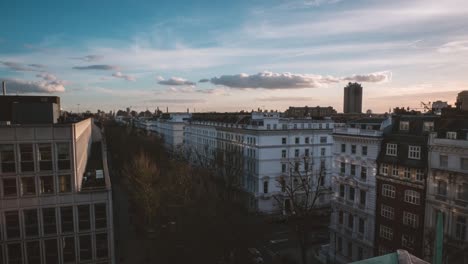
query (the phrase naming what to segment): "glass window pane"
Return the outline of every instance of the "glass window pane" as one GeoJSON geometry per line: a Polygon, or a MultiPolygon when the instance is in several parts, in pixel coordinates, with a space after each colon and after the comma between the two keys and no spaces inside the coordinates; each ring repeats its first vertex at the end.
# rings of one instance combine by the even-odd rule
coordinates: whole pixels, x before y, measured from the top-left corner
{"type": "Polygon", "coordinates": [[[6,196],[17,196],[17,183],[16,178],[4,178],[3,181],[3,195],[6,196]]]}
{"type": "Polygon", "coordinates": [[[62,207],[60,208],[61,216],[61,223],[62,233],[73,232],[74,230],[74,222],[73,211],[73,207],[69,206],[70,207],[62,207]]]}
{"type": "Polygon", "coordinates": [[[14,148],[14,144],[3,144],[5,145],[0,145],[0,166],[1,172],[5,173],[9,173],[16,172],[14,148]]]}
{"type": "Polygon", "coordinates": [[[42,209],[43,221],[43,228],[44,234],[55,234],[57,233],[57,229],[55,208],[44,208],[42,209]]]}
{"type": "Polygon", "coordinates": [[[41,263],[40,248],[40,242],[38,241],[30,241],[26,243],[26,251],[27,263],[30,264],[39,264],[41,263]]]}
{"type": "Polygon", "coordinates": [[[25,229],[25,235],[28,237],[37,236],[39,235],[38,216],[37,209],[32,209],[28,210],[24,210],[23,212],[25,229]]]}
{"type": "Polygon", "coordinates": [[[38,155],[37,155],[39,163],[39,169],[42,171],[48,171],[52,170],[52,149],[51,144],[47,143],[43,144],[38,144],[38,155]]]}
{"type": "Polygon", "coordinates": [[[31,144],[20,144],[19,146],[20,150],[21,170],[23,172],[27,172],[34,171],[34,158],[33,145],[31,144]]]}
{"type": "Polygon", "coordinates": [[[44,241],[45,261],[45,263],[49,264],[53,264],[58,263],[58,252],[57,239],[50,239],[44,241]]]}
{"type": "Polygon", "coordinates": [[[75,257],[76,259],[75,252],[75,241],[74,237],[65,237],[63,241],[63,259],[64,263],[75,263],[75,257]]]}
{"type": "Polygon", "coordinates": [[[101,234],[96,234],[96,257],[99,258],[107,258],[108,256],[108,245],[107,234],[105,233],[101,234]]]}
{"type": "Polygon", "coordinates": [[[89,230],[90,228],[90,210],[89,205],[79,205],[78,208],[79,226],[79,231],[89,230]]]}
{"type": "Polygon", "coordinates": [[[54,183],[53,176],[40,176],[40,190],[41,194],[53,194],[54,192],[54,183]]]}
{"type": "Polygon", "coordinates": [[[36,194],[36,190],[35,177],[25,177],[21,178],[21,191],[22,195],[34,195],[36,194]]]}
{"type": "Polygon", "coordinates": [[[80,248],[79,253],[79,257],[80,261],[91,260],[92,258],[92,251],[91,236],[89,235],[84,235],[79,237],[79,246],[80,248]]]}
{"type": "Polygon", "coordinates": [[[71,175],[59,175],[59,183],[58,181],[59,187],[59,192],[62,193],[67,192],[71,192],[71,175]]]}
{"type": "Polygon", "coordinates": [[[7,211],[9,212],[5,212],[5,216],[6,234],[8,239],[21,237],[20,236],[20,227],[19,216],[18,211],[7,211]]]}
{"type": "Polygon", "coordinates": [[[14,244],[7,244],[8,258],[9,259],[8,264],[22,264],[22,258],[23,260],[22,253],[22,248],[20,243],[16,243],[14,244]]]}

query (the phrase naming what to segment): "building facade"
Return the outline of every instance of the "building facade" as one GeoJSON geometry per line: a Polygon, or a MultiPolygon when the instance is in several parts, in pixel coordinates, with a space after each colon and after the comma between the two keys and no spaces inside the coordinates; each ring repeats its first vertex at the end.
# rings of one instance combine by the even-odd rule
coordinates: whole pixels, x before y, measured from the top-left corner
{"type": "Polygon", "coordinates": [[[362,104],[363,88],[360,84],[356,83],[349,83],[344,89],[344,103],[343,112],[346,113],[362,113],[362,104]]]}
{"type": "Polygon", "coordinates": [[[374,238],[376,191],[376,178],[377,166],[376,161],[379,154],[384,131],[391,123],[391,119],[377,118],[366,118],[347,123],[347,127],[335,128],[333,135],[333,157],[332,184],[334,192],[332,202],[332,212],[330,226],[330,241],[327,254],[328,263],[346,263],[372,257],[374,253],[374,238]]]}
{"type": "Polygon", "coordinates": [[[159,118],[156,120],[145,121],[146,129],[151,132],[155,133],[160,136],[163,140],[166,148],[170,151],[176,151],[182,148],[184,137],[184,127],[187,121],[191,118],[191,114],[187,113],[171,113],[165,118],[159,118]]]}
{"type": "Polygon", "coordinates": [[[432,133],[429,138],[429,154],[428,159],[429,169],[427,181],[427,186],[425,228],[424,239],[425,239],[424,256],[427,260],[432,260],[435,237],[436,218],[437,212],[442,212],[444,217],[444,259],[445,263],[468,263],[468,233],[467,235],[468,204],[468,115],[453,117],[446,117],[442,116],[436,123],[436,132],[432,133]]]}
{"type": "Polygon", "coordinates": [[[54,124],[0,125],[0,263],[114,263],[112,207],[111,187],[108,174],[105,144],[101,136],[100,130],[89,118],[80,122],[65,124],[60,123],[54,124]]]}
{"type": "Polygon", "coordinates": [[[376,187],[377,198],[376,202],[375,255],[382,255],[400,249],[405,249],[415,256],[422,257],[423,247],[423,233],[424,227],[427,167],[427,148],[428,134],[434,130],[435,116],[416,114],[412,115],[394,115],[391,134],[385,136],[377,162],[378,168],[376,187]]]}
{"type": "MultiPolygon", "coordinates": [[[[325,172],[325,179],[321,184],[325,190],[330,187],[332,139],[331,133],[335,123],[331,120],[296,119],[280,118],[279,113],[264,113],[260,112],[239,120],[235,123],[208,121],[193,121],[186,124],[184,137],[186,153],[194,163],[202,164],[210,164],[221,152],[225,160],[235,160],[235,164],[229,166],[237,169],[232,177],[238,177],[239,185],[248,195],[248,204],[250,209],[258,212],[272,214],[290,210],[290,201],[286,199],[277,199],[284,194],[280,180],[291,179],[305,173],[316,175],[321,171],[325,172]]],[[[329,205],[329,191],[324,195],[320,197],[318,203],[321,207],[329,205]]]]}

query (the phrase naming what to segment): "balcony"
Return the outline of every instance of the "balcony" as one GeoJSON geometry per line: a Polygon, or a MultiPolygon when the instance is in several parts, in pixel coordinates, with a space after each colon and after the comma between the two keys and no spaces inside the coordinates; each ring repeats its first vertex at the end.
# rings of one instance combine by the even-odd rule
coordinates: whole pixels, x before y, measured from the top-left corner
{"type": "Polygon", "coordinates": [[[368,130],[356,128],[336,128],[333,130],[333,134],[337,134],[352,135],[361,136],[376,137],[380,137],[383,135],[383,131],[375,130],[368,130]]]}

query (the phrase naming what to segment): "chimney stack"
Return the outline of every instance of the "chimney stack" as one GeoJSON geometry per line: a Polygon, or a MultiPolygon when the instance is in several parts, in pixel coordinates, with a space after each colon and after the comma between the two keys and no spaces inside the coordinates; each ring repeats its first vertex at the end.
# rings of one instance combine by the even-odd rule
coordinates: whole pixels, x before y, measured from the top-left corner
{"type": "Polygon", "coordinates": [[[2,84],[3,92],[3,96],[6,96],[6,81],[3,81],[2,84]]]}

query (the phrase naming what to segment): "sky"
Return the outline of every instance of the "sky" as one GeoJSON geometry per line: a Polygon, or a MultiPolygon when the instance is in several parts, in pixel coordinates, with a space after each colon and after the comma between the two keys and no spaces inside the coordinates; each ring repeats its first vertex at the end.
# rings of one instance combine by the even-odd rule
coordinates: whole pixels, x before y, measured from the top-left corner
{"type": "Polygon", "coordinates": [[[396,106],[420,108],[421,102],[446,101],[453,103],[458,92],[468,89],[468,0],[395,0],[391,1],[371,0],[277,0],[197,1],[117,0],[81,1],[45,0],[39,1],[5,0],[0,2],[2,21],[0,25],[0,80],[7,80],[7,93],[14,94],[55,95],[61,97],[62,108],[69,111],[100,110],[106,111],[130,108],[136,111],[162,109],[171,111],[231,111],[261,109],[285,110],[288,106],[332,106],[340,112],[343,107],[343,88],[349,82],[360,82],[363,87],[363,111],[370,109],[374,112],[385,112],[396,106]]]}

